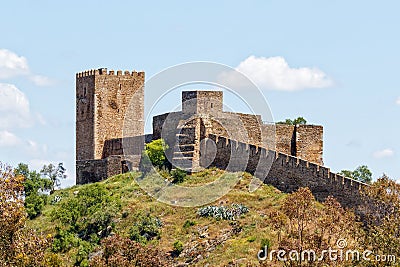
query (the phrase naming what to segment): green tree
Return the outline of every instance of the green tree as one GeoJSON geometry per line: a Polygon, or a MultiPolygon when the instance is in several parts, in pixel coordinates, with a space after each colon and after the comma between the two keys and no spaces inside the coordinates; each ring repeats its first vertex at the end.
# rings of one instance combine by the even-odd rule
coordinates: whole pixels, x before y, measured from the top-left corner
{"type": "Polygon", "coordinates": [[[47,202],[47,196],[45,193],[51,190],[52,186],[52,181],[47,178],[43,178],[39,172],[29,170],[28,165],[23,163],[19,163],[18,167],[14,171],[14,175],[21,175],[25,178],[23,183],[24,187],[24,191],[25,199],[24,205],[30,219],[32,219],[40,215],[43,208],[47,202]]]}
{"type": "Polygon", "coordinates": [[[294,125],[303,125],[307,124],[307,120],[306,119],[302,117],[299,117],[293,120],[293,122],[294,125]]]}
{"type": "Polygon", "coordinates": [[[158,139],[146,144],[144,153],[146,154],[153,165],[154,166],[161,168],[165,166],[167,162],[167,159],[165,155],[165,150],[167,150],[169,146],[165,143],[163,139],[158,139]]]}
{"type": "Polygon", "coordinates": [[[75,261],[75,266],[88,266],[88,255],[97,244],[103,239],[112,234],[116,215],[120,212],[121,206],[120,195],[112,193],[104,184],[98,183],[85,185],[75,192],[72,198],[63,198],[55,204],[53,209],[50,214],[51,217],[56,226],[56,233],[52,247],[52,252],[66,253],[73,249],[75,261]]]}
{"type": "Polygon", "coordinates": [[[372,173],[366,165],[362,165],[358,167],[353,171],[347,170],[342,170],[339,174],[362,182],[370,184],[372,181],[372,173]]]}
{"type": "Polygon", "coordinates": [[[63,163],[59,163],[57,167],[52,164],[46,165],[44,165],[40,173],[43,177],[48,178],[52,182],[50,190],[50,194],[52,194],[55,190],[57,186],[58,188],[61,184],[61,179],[64,179],[68,176],[65,174],[66,170],[63,166],[63,163]]]}
{"type": "Polygon", "coordinates": [[[295,125],[303,125],[307,124],[307,120],[306,119],[302,117],[299,117],[293,120],[291,119],[287,119],[284,121],[278,122],[278,124],[295,125]]]}

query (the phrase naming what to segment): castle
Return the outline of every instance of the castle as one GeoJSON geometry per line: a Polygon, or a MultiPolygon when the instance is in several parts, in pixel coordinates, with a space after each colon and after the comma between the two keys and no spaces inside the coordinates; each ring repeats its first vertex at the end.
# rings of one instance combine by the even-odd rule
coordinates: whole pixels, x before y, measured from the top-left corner
{"type": "Polygon", "coordinates": [[[345,206],[358,206],[360,188],[365,184],[331,172],[329,168],[323,167],[323,127],[315,125],[264,124],[260,115],[229,112],[223,110],[223,91],[182,91],[182,111],[167,113],[153,117],[153,134],[144,135],[144,72],[112,71],[100,69],[76,73],[76,164],[77,184],[83,184],[102,180],[110,176],[132,170],[138,169],[144,144],[152,140],[163,138],[169,146],[166,155],[172,166],[192,172],[213,166],[230,171],[246,171],[285,192],[291,192],[300,187],[309,187],[317,199],[322,201],[329,195],[333,195],[345,206]],[[124,119],[128,119],[131,126],[128,132],[122,130],[124,119]]]}

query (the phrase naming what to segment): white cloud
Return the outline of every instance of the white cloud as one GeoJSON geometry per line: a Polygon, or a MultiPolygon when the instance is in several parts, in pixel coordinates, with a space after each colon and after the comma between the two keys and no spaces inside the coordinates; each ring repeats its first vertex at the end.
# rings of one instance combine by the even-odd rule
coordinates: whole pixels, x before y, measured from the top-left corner
{"type": "Polygon", "coordinates": [[[30,80],[37,86],[49,86],[55,83],[49,78],[45,76],[34,74],[31,72],[26,58],[6,49],[0,49],[0,79],[8,79],[17,76],[26,76],[30,80]]]}
{"type": "MultiPolygon", "coordinates": [[[[283,57],[260,57],[250,56],[239,64],[235,69],[240,72],[248,76],[256,85],[262,89],[272,90],[293,91],[311,88],[325,88],[333,85],[333,81],[322,71],[317,68],[310,68],[306,67],[296,68],[291,68],[283,57]]],[[[223,74],[221,77],[223,81],[236,86],[243,86],[244,79],[233,72],[223,74]]]]}
{"type": "Polygon", "coordinates": [[[29,69],[28,64],[26,58],[19,56],[13,52],[6,49],[0,49],[0,79],[5,79],[20,75],[25,75],[29,74],[29,69]]]}
{"type": "Polygon", "coordinates": [[[400,105],[400,97],[398,97],[396,101],[396,104],[399,105],[400,105]]]}
{"type": "Polygon", "coordinates": [[[0,83],[0,129],[8,129],[16,127],[30,127],[33,123],[32,117],[30,113],[30,107],[29,102],[25,94],[22,92],[15,86],[11,84],[0,83]]]}
{"type": "Polygon", "coordinates": [[[373,153],[373,156],[378,159],[383,158],[385,158],[390,157],[394,155],[394,151],[392,149],[388,148],[386,149],[380,150],[373,153]]]}
{"type": "Polygon", "coordinates": [[[44,87],[46,86],[50,86],[54,84],[54,81],[49,78],[45,76],[39,75],[31,75],[30,78],[31,81],[38,86],[44,87]]]}
{"type": "Polygon", "coordinates": [[[12,147],[21,144],[21,140],[14,134],[10,132],[5,130],[6,131],[0,131],[0,147],[12,147]]]}

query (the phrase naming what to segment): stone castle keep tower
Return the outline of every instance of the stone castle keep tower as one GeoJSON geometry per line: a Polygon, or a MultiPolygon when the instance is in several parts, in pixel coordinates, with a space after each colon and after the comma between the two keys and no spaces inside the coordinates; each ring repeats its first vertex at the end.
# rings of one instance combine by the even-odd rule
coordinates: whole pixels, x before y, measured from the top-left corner
{"type": "Polygon", "coordinates": [[[329,168],[323,166],[323,127],[316,125],[300,125],[264,124],[260,115],[230,112],[223,110],[223,91],[182,91],[182,111],[166,113],[153,117],[153,134],[144,135],[144,72],[112,71],[100,69],[77,73],[76,79],[76,183],[81,184],[99,181],[114,175],[138,169],[145,142],[163,138],[170,148],[166,151],[167,159],[174,166],[192,172],[202,168],[216,167],[230,171],[246,171],[284,192],[291,192],[301,187],[309,187],[317,200],[322,201],[329,195],[334,196],[343,206],[354,207],[360,203],[360,189],[365,184],[331,172],[329,168]],[[127,133],[123,123],[128,120],[130,126],[127,133]]]}
{"type": "MultiPolygon", "coordinates": [[[[108,140],[122,137],[124,117],[128,111],[128,106],[132,108],[129,113],[130,117],[136,122],[128,136],[143,136],[144,130],[144,80],[145,76],[144,72],[117,71],[116,73],[103,68],[101,69],[87,71],[76,74],[76,149],[77,171],[77,183],[83,183],[93,180],[90,176],[109,175],[111,165],[110,160],[118,161],[118,159],[107,159],[105,146],[108,140]],[[131,99],[136,102],[130,105],[131,99]],[[96,164],[96,167],[91,168],[89,167],[96,164]],[[93,160],[89,165],[89,160],[93,160]],[[98,167],[109,165],[108,167],[98,167]]],[[[119,172],[118,168],[113,167],[114,172],[119,172]]]]}

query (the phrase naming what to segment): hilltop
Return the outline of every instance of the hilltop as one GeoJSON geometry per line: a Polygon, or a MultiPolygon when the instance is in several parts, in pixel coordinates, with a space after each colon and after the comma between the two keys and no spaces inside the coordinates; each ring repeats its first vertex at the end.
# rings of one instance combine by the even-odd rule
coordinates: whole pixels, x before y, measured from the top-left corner
{"type": "MultiPolygon", "coordinates": [[[[155,171],[144,174],[136,172],[117,175],[100,182],[58,190],[49,195],[42,194],[46,204],[34,219],[28,220],[23,195],[25,177],[8,167],[0,171],[1,213],[0,266],[199,266],[288,266],[385,266],[398,266],[397,256],[400,246],[398,235],[399,215],[399,184],[384,175],[368,188],[364,211],[363,224],[359,222],[353,211],[342,208],[339,202],[330,196],[322,203],[317,202],[310,189],[302,188],[286,195],[270,185],[263,184],[255,191],[249,192],[254,177],[247,173],[231,173],[214,168],[205,170],[188,176],[183,170],[159,171],[163,181],[172,181],[186,188],[221,181],[223,185],[234,180],[236,185],[222,197],[211,203],[205,203],[200,207],[182,207],[165,204],[148,195],[142,188],[144,182],[155,181],[155,171]],[[332,249],[341,255],[336,257],[330,253],[332,249]]],[[[178,203],[188,196],[184,194],[175,194],[173,202],[178,203]]],[[[156,185],[152,189],[158,190],[156,185]]]]}
{"type": "MultiPolygon", "coordinates": [[[[178,241],[182,243],[183,247],[182,251],[178,257],[169,256],[169,260],[174,263],[197,263],[202,266],[208,263],[212,266],[233,264],[238,262],[256,264],[258,263],[257,256],[261,243],[271,239],[273,235],[266,219],[270,213],[278,209],[287,195],[271,186],[263,185],[253,193],[249,193],[247,187],[252,178],[249,174],[233,173],[223,174],[239,180],[238,184],[226,195],[209,205],[230,207],[234,203],[246,206],[249,212],[233,220],[228,220],[199,217],[197,208],[176,207],[159,202],[145,193],[134,180],[142,174],[135,172],[133,173],[117,175],[99,183],[84,185],[79,185],[66,189],[60,190],[50,196],[49,204],[45,207],[41,216],[28,222],[29,227],[57,237],[57,226],[65,230],[70,226],[62,223],[63,218],[53,221],[55,212],[64,204],[71,203],[83,192],[105,188],[110,206],[115,205],[115,209],[110,209],[111,218],[107,226],[112,228],[111,234],[117,233],[122,236],[130,236],[129,229],[138,222],[139,215],[146,217],[155,218],[160,221],[159,237],[149,240],[146,246],[153,246],[169,255],[174,249],[174,243],[178,241]]],[[[195,185],[208,182],[224,172],[213,168],[193,175],[190,181],[184,181],[181,185],[195,185]]],[[[61,250],[59,254],[66,265],[73,265],[76,259],[76,255],[79,251],[79,246],[68,245],[70,249],[61,250]]]]}

